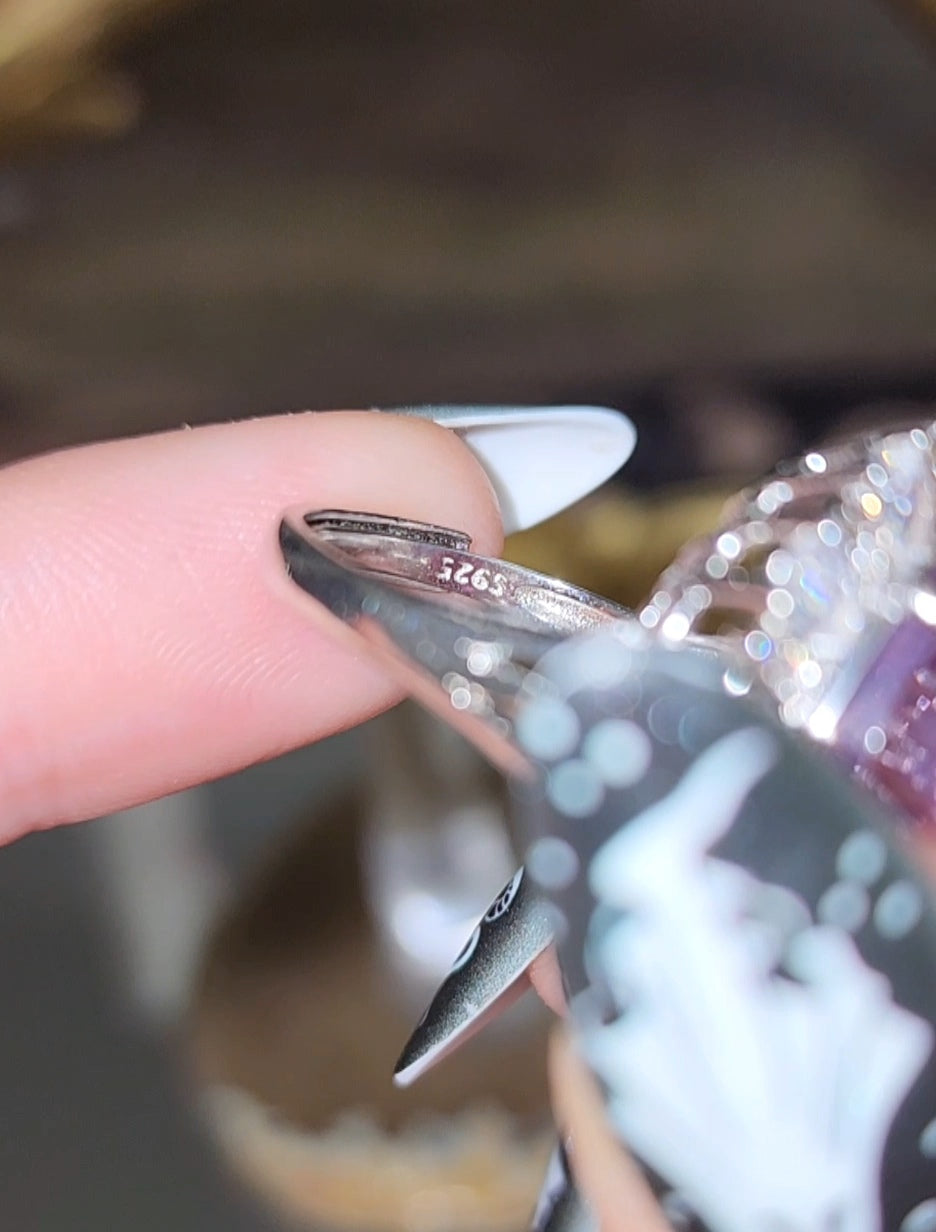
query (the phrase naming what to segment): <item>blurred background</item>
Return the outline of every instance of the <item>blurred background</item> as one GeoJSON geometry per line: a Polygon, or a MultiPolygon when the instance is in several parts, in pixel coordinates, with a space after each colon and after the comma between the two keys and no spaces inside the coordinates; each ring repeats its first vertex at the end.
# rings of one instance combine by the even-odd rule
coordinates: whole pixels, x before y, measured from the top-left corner
{"type": "MultiPolygon", "coordinates": [[[[90,439],[286,409],[443,401],[600,402],[624,408],[639,426],[639,449],[618,481],[589,504],[509,545],[514,556],[633,602],[683,538],[707,523],[729,488],[816,437],[936,401],[936,20],[931,0],[762,0],[495,3],[458,0],[0,0],[0,460],[90,439]]],[[[406,712],[374,728],[130,814],[28,839],[0,853],[0,982],[6,1005],[0,1024],[0,1196],[9,1225],[28,1230],[343,1227],[422,1229],[523,1227],[545,1147],[541,1016],[532,1008],[417,1096],[395,1097],[387,1075],[437,968],[393,927],[392,904],[413,872],[407,853],[422,824],[470,839],[490,899],[509,870],[497,786],[420,719],[406,712]],[[427,754],[409,778],[385,775],[416,746],[427,754]],[[458,767],[456,798],[432,775],[458,767]],[[363,1176],[379,1199],[359,1204],[363,1176]]],[[[453,933],[485,905],[454,883],[426,918],[453,933]]]]}

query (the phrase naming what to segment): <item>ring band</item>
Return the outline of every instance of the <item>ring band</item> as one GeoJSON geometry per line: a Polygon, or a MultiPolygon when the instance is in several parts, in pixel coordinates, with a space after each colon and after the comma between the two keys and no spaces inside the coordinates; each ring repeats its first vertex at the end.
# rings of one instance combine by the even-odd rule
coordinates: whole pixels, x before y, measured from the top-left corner
{"type": "Polygon", "coordinates": [[[539,682],[533,667],[550,650],[571,635],[630,616],[616,604],[553,578],[511,564],[471,554],[468,536],[439,527],[395,519],[335,511],[311,514],[292,510],[281,519],[279,545],[292,582],[363,636],[406,689],[458,729],[507,774],[525,777],[532,770],[528,759],[512,738],[516,707],[539,682]]]}
{"type": "Polygon", "coordinates": [[[461,531],[399,518],[333,510],[308,513],[288,512],[283,519],[304,537],[329,544],[346,558],[348,566],[396,584],[425,589],[438,593],[458,595],[481,604],[493,614],[507,614],[513,623],[525,617],[558,636],[570,636],[631,615],[626,609],[608,599],[554,577],[508,562],[470,552],[470,538],[461,531]]]}

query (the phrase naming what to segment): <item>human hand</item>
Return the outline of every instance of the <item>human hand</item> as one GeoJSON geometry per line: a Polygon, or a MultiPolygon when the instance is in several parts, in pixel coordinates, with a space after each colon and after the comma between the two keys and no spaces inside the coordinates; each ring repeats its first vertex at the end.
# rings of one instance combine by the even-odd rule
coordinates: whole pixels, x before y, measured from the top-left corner
{"type": "Polygon", "coordinates": [[[398,693],[369,659],[336,645],[310,614],[292,607],[276,538],[279,515],[287,506],[361,508],[459,527],[472,535],[480,552],[497,553],[502,535],[497,500],[481,466],[453,433],[417,418],[351,412],[275,417],[89,446],[16,463],[0,471],[0,682],[0,842],[33,830],[114,811],[222,775],[353,725],[394,701],[398,693]]]}

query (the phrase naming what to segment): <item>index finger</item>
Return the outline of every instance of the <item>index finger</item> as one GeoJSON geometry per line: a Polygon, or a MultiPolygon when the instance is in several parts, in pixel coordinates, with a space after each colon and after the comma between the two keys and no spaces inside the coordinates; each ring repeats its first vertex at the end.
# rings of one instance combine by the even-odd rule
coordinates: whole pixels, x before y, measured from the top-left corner
{"type": "Polygon", "coordinates": [[[0,473],[0,842],[34,828],[109,812],[217,776],[352,725],[395,700],[395,690],[368,658],[331,641],[325,622],[287,601],[276,537],[279,514],[288,505],[361,509],[450,525],[472,533],[480,552],[497,552],[502,538],[496,500],[482,468],[452,433],[424,421],[366,411],[277,417],[91,446],[19,463],[0,473]]]}

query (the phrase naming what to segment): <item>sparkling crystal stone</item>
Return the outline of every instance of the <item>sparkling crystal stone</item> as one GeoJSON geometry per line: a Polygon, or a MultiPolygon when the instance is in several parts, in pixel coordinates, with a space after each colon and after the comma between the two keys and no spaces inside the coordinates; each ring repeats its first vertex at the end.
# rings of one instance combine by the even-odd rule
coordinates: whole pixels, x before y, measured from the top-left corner
{"type": "Polygon", "coordinates": [[[936,631],[911,615],[893,632],[858,688],[839,721],[833,744],[836,752],[861,779],[888,803],[893,803],[920,823],[936,823],[936,631]]]}
{"type": "Polygon", "coordinates": [[[923,684],[913,673],[936,665],[936,636],[921,622],[907,616],[919,580],[936,581],[936,477],[933,426],[861,438],[780,466],[772,477],[734,498],[716,534],[688,546],[664,575],[641,620],[647,628],[660,628],[664,636],[682,638],[700,631],[727,636],[773,694],[783,721],[794,728],[808,726],[817,738],[837,738],[866,778],[873,762],[881,782],[902,775],[910,781],[936,782],[936,753],[932,767],[919,750],[933,720],[923,684]],[[854,689],[880,651],[873,684],[854,689]],[[874,698],[863,727],[862,697],[874,698]],[[865,739],[872,725],[882,733],[865,739]]]}

